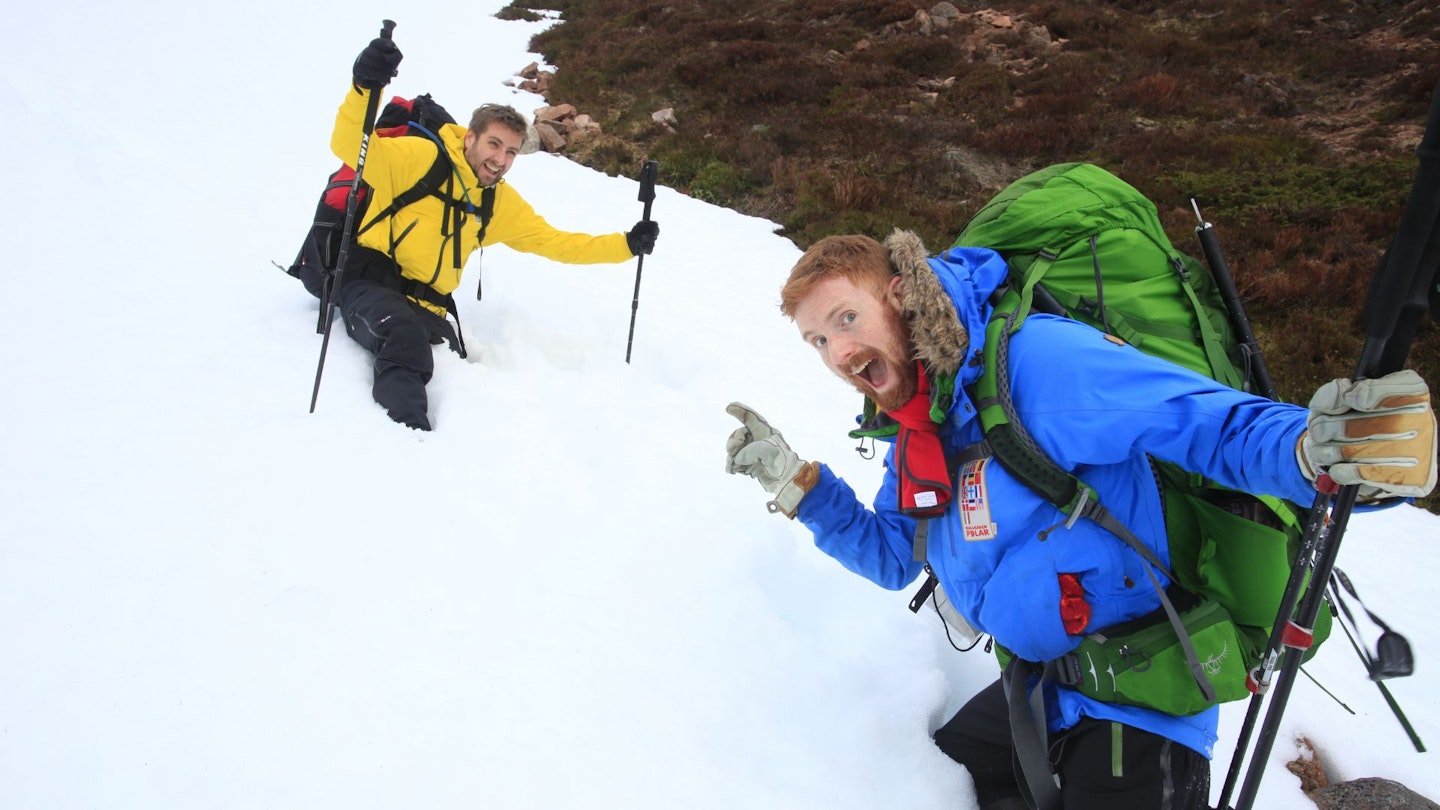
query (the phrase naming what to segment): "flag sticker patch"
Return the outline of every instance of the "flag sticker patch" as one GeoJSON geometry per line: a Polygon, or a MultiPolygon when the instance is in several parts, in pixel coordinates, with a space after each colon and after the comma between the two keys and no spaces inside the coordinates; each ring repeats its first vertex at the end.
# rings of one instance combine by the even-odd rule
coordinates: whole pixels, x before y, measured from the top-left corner
{"type": "Polygon", "coordinates": [[[961,468],[959,474],[959,487],[960,495],[959,512],[962,519],[963,536],[966,541],[994,540],[997,536],[997,525],[992,521],[985,478],[985,467],[991,459],[987,457],[966,462],[961,468]]]}

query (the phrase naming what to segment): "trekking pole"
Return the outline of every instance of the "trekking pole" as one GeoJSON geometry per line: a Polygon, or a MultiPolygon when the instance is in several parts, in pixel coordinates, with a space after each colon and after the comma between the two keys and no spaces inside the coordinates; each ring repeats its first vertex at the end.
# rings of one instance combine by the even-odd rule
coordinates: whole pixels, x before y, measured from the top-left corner
{"type": "MultiPolygon", "coordinates": [[[[1427,311],[1440,317],[1440,86],[1436,86],[1424,135],[1416,152],[1419,164],[1396,234],[1380,262],[1367,292],[1364,309],[1365,338],[1354,379],[1373,378],[1404,368],[1417,327],[1427,311]]],[[[1274,692],[1257,740],[1235,810],[1251,810],[1293,685],[1323,598],[1359,488],[1354,485],[1339,487],[1323,473],[1317,481],[1318,494],[1301,548],[1313,547],[1318,555],[1310,575],[1310,584],[1292,617],[1282,606],[1277,625],[1262,661],[1259,686],[1263,691],[1273,671],[1273,663],[1283,645],[1284,655],[1274,692]],[[1277,647],[1276,636],[1284,637],[1277,647]]],[[[1230,786],[1228,780],[1220,806],[1225,809],[1230,786]]],[[[1291,578],[1303,575],[1298,565],[1291,578]]]]}
{"type": "MultiPolygon", "coordinates": [[[[655,194],[654,187],[659,165],[657,161],[647,160],[643,165],[639,180],[640,186],[638,199],[644,203],[642,221],[649,222],[651,218],[651,208],[655,194]]],[[[644,258],[643,252],[638,259],[632,303],[632,308],[625,362],[630,363],[636,317],[638,309],[639,295],[644,258]]]]}
{"type": "MultiPolygon", "coordinates": [[[[1387,648],[1382,642],[1379,647],[1380,658],[1372,657],[1357,639],[1359,632],[1358,624],[1341,597],[1340,588],[1344,588],[1359,600],[1347,578],[1340,569],[1336,567],[1328,590],[1331,604],[1339,607],[1343,619],[1337,622],[1355,652],[1365,665],[1371,679],[1375,682],[1387,704],[1418,753],[1424,753],[1426,749],[1423,742],[1394,697],[1383,682],[1384,678],[1409,676],[1413,671],[1413,662],[1407,640],[1397,660],[1391,661],[1383,660],[1387,653],[1387,648]]],[[[1378,622],[1378,618],[1366,608],[1362,607],[1372,619],[1378,622]]],[[[1388,627],[1379,622],[1387,635],[1394,634],[1388,627]]]]}
{"type": "MultiPolygon", "coordinates": [[[[372,88],[370,93],[362,126],[362,135],[353,179],[346,200],[346,215],[335,270],[325,286],[325,293],[322,301],[323,317],[323,336],[311,398],[309,412],[314,413],[329,342],[335,307],[335,297],[339,291],[353,233],[368,146],[378,113],[381,88],[372,88]]],[[[382,22],[381,37],[390,41],[396,23],[385,18],[382,22]]]]}
{"type": "MultiPolygon", "coordinates": [[[[1257,393],[1276,402],[1279,396],[1263,358],[1263,354],[1242,304],[1235,281],[1212,224],[1205,220],[1196,201],[1192,198],[1191,203],[1199,224],[1195,230],[1211,274],[1217,285],[1231,322],[1240,340],[1240,349],[1244,356],[1247,386],[1253,385],[1257,393]]],[[[1237,741],[1237,745],[1223,789],[1219,806],[1224,808],[1232,791],[1269,684],[1268,671],[1262,684],[1258,674],[1262,669],[1258,667],[1246,679],[1252,693],[1237,741]]],[[[1291,616],[1307,581],[1308,563],[1314,556],[1313,540],[1319,535],[1306,533],[1312,544],[1302,543],[1297,552],[1296,563],[1282,597],[1277,616],[1291,616]]],[[[1272,625],[1271,647],[1278,650],[1282,639],[1272,625]]],[[[1312,511],[1309,521],[1318,521],[1321,513],[1312,511]]],[[[1277,620],[1276,625],[1283,628],[1284,624],[1277,620]]]]}
{"type": "Polygon", "coordinates": [[[1252,381],[1259,388],[1258,393],[1271,400],[1279,399],[1249,320],[1244,311],[1235,281],[1211,224],[1203,219],[1197,202],[1192,198],[1192,207],[1200,224],[1195,229],[1207,263],[1218,286],[1228,313],[1241,341],[1241,350],[1246,361],[1247,383],[1252,381]]]}
{"type": "Polygon", "coordinates": [[[1289,638],[1291,623],[1301,593],[1312,580],[1309,576],[1316,554],[1316,548],[1325,534],[1326,499],[1318,496],[1309,513],[1291,573],[1277,610],[1277,615],[1259,665],[1247,675],[1247,686],[1252,693],[1217,808],[1221,810],[1229,810],[1228,801],[1243,766],[1246,751],[1272,680],[1275,665],[1289,638]]]}
{"type": "MultiPolygon", "coordinates": [[[[1270,683],[1274,665],[1282,647],[1287,624],[1278,618],[1291,616],[1307,583],[1320,531],[1308,531],[1310,526],[1320,526],[1323,519],[1322,503],[1318,499],[1307,519],[1307,529],[1297,550],[1296,561],[1283,593],[1261,665],[1247,675],[1247,685],[1252,693],[1223,788],[1218,806],[1224,809],[1233,790],[1270,683]]],[[[1212,225],[1204,219],[1193,197],[1191,203],[1199,224],[1195,230],[1207,263],[1216,282],[1227,312],[1240,340],[1240,347],[1246,362],[1246,385],[1253,384],[1258,394],[1277,402],[1279,397],[1248,318],[1244,311],[1235,281],[1212,225]]]]}

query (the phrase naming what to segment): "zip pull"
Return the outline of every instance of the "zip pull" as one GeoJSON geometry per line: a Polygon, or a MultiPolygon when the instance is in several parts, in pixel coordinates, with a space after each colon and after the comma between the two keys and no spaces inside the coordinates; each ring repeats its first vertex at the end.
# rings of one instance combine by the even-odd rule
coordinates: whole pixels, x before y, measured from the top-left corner
{"type": "Polygon", "coordinates": [[[1090,501],[1090,491],[1088,487],[1080,486],[1076,499],[1068,512],[1063,512],[1065,519],[1040,531],[1037,536],[1043,543],[1051,533],[1062,526],[1068,530],[1083,516],[1090,501]]]}
{"type": "Polygon", "coordinates": [[[854,449],[861,457],[867,460],[873,459],[875,455],[874,440],[872,437],[863,437],[862,435],[858,444],[854,449]],[[866,444],[867,440],[869,443],[868,449],[866,444]]]}
{"type": "Polygon", "coordinates": [[[1066,521],[1062,520],[1062,521],[1048,527],[1039,531],[1037,534],[1038,539],[1042,542],[1046,541],[1048,537],[1054,530],[1066,525],[1066,521]]]}

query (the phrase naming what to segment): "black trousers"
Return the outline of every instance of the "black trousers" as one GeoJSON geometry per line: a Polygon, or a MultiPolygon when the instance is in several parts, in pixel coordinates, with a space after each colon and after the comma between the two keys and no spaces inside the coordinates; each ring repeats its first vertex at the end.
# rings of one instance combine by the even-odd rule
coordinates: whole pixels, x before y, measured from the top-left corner
{"type": "Polygon", "coordinates": [[[401,292],[367,280],[356,279],[344,283],[337,298],[337,306],[343,315],[348,335],[375,356],[372,395],[394,421],[422,430],[430,430],[426,386],[433,374],[434,362],[431,346],[447,340],[454,346],[454,332],[445,319],[413,303],[401,292]]]}
{"type": "MultiPolygon", "coordinates": [[[[1201,754],[1161,736],[1123,724],[1086,718],[1074,727],[1050,738],[1050,759],[1060,775],[1064,810],[1207,810],[1209,792],[1209,761],[1201,754]]],[[[933,737],[944,753],[968,769],[974,781],[979,808],[1021,807],[1006,699],[999,679],[970,700],[933,737]]]]}

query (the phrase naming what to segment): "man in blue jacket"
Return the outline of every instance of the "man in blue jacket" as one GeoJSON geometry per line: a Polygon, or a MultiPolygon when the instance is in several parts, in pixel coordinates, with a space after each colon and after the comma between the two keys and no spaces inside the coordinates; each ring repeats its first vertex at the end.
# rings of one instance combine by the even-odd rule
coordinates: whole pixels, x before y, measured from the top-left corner
{"type": "MultiPolygon", "coordinates": [[[[1140,555],[1090,519],[1072,522],[987,456],[963,452],[980,444],[982,431],[967,388],[980,377],[990,295],[1006,276],[1005,262],[991,250],[956,248],[930,259],[916,235],[898,231],[883,244],[862,236],[829,237],[805,252],[783,289],[781,306],[826,365],[901,424],[898,437],[885,458],[885,479],[869,508],[826,465],[801,460],[760,414],[737,402],[727,409],[744,424],[727,441],[727,471],[754,476],[771,495],[770,509],[798,519],[813,532],[817,546],[850,570],[888,589],[903,589],[924,570],[913,549],[918,516],[926,515],[927,559],[948,599],[971,626],[1027,661],[1051,661],[1074,649],[1084,634],[1151,613],[1161,604],[1140,555]],[[943,424],[930,420],[932,379],[954,377],[955,393],[943,424]],[[939,478],[962,486],[926,486],[939,478]]],[[[1238,490],[1309,503],[1320,472],[1371,497],[1422,497],[1435,487],[1435,421],[1425,383],[1410,370],[1360,383],[1340,379],[1320,389],[1310,410],[1249,395],[1137,351],[1081,323],[1033,313],[1009,342],[1009,376],[1015,411],[1040,448],[1095,490],[1101,502],[1167,565],[1169,558],[1163,512],[1147,456],[1167,460],[1238,490]]],[[[1217,734],[1218,707],[1185,717],[1097,700],[1051,682],[1045,687],[1049,749],[1066,808],[1208,808],[1209,760],[1217,734]]],[[[1000,681],[975,696],[934,736],[938,746],[972,773],[981,810],[1026,808],[1012,763],[1012,736],[1000,681]]]]}

